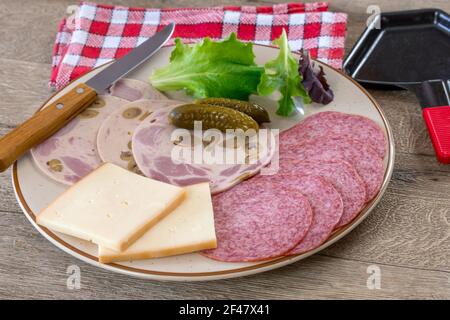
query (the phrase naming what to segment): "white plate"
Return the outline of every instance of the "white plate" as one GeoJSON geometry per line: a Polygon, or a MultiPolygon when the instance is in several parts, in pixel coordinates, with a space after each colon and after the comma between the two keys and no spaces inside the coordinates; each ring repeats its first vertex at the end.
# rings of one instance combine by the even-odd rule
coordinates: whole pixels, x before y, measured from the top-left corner
{"type": "MultiPolygon", "coordinates": [[[[27,154],[14,164],[13,171],[13,183],[17,199],[26,216],[35,228],[52,243],[66,252],[90,264],[116,272],[148,279],[190,281],[222,279],[249,275],[281,267],[305,258],[321,250],[342,238],[354,228],[373,210],[385,191],[392,174],[394,161],[394,144],[391,129],[380,107],[370,95],[357,83],[342,73],[326,65],[322,64],[330,84],[335,94],[334,102],[326,106],[310,105],[306,107],[306,114],[329,110],[334,110],[366,116],[374,120],[385,130],[388,141],[388,152],[384,164],[386,169],[382,186],[378,195],[372,200],[352,223],[334,233],[327,242],[315,250],[295,256],[285,257],[263,262],[247,263],[227,263],[208,259],[198,254],[189,254],[164,258],[121,263],[103,264],[99,263],[96,256],[96,246],[85,241],[51,231],[36,224],[35,220],[36,215],[68,187],[50,179],[38,169],[32,160],[31,154],[27,154]]],[[[153,69],[165,65],[168,61],[172,47],[167,47],[162,49],[148,62],[127,77],[146,81],[153,69]]],[[[278,51],[276,48],[255,45],[254,50],[257,62],[261,64],[276,56],[278,51]]],[[[98,68],[70,84],[52,97],[44,106],[50,103],[82,81],[86,81],[103,68],[98,68]]],[[[275,118],[272,114],[272,120],[284,127],[288,127],[294,124],[298,119],[286,121],[281,118],[275,118]]],[[[272,100],[271,105],[275,106],[272,100]]]]}

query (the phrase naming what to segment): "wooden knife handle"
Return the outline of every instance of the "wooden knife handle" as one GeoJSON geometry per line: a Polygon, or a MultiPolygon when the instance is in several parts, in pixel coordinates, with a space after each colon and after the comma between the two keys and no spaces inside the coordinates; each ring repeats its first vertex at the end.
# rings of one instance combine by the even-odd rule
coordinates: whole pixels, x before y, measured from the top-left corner
{"type": "Polygon", "coordinates": [[[17,127],[0,139],[0,172],[5,170],[17,159],[30,149],[44,141],[63,127],[71,120],[88,107],[95,101],[97,94],[94,90],[85,84],[80,84],[54,102],[38,112],[33,116],[17,127]]]}

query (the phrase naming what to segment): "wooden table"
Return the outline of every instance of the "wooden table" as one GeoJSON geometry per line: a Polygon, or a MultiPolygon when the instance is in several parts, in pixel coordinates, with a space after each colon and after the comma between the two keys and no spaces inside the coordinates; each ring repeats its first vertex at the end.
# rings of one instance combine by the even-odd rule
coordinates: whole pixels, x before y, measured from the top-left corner
{"type": "MultiPolygon", "coordinates": [[[[276,299],[357,298],[450,298],[450,166],[441,165],[436,162],[416,98],[406,91],[370,91],[384,110],[394,130],[397,154],[394,174],[386,194],[374,212],[356,229],[341,241],[313,257],[280,269],[250,277],[203,283],[172,283],[140,280],[108,272],[81,262],[56,248],[33,228],[22,213],[15,199],[11,183],[10,171],[0,174],[0,298],[62,298],[66,299],[113,298],[179,299],[184,298],[204,299],[211,298],[235,299],[270,298],[276,299]],[[81,290],[69,290],[66,285],[67,277],[66,271],[69,265],[78,265],[81,270],[81,290]],[[368,267],[375,265],[381,270],[381,289],[371,289],[367,287],[368,267]]],[[[72,0],[17,0],[0,2],[0,135],[4,134],[32,114],[50,94],[47,84],[50,71],[51,52],[58,21],[64,14],[67,6],[76,2],[72,0]]],[[[450,13],[450,2],[446,0],[396,0],[366,0],[360,1],[338,0],[331,2],[331,10],[347,12],[349,16],[347,52],[364,29],[369,5],[378,4],[383,11],[417,8],[438,7],[450,13]]],[[[218,5],[224,1],[204,0],[175,1],[171,0],[132,0],[108,2],[136,6],[195,6],[218,5]]],[[[227,0],[231,4],[267,4],[271,1],[239,1],[227,0]]]]}

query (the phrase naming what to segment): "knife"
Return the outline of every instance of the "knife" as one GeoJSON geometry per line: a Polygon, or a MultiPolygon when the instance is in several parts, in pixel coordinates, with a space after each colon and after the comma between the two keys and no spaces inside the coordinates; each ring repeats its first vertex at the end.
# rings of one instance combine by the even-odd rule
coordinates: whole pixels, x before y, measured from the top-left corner
{"type": "Polygon", "coordinates": [[[15,161],[26,152],[30,149],[44,141],[55,133],[93,103],[98,95],[103,93],[115,82],[137,67],[149,58],[163,46],[171,38],[176,24],[171,23],[143,43],[84,83],[80,83],[61,97],[40,111],[0,139],[0,172],[4,171],[15,161]]]}

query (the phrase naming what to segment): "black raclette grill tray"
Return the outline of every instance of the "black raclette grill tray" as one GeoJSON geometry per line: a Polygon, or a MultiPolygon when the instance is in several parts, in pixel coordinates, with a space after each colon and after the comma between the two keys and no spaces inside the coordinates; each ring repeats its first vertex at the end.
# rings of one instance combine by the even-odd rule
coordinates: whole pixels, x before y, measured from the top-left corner
{"type": "Polygon", "coordinates": [[[423,9],[418,10],[382,13],[375,18],[360,37],[344,62],[344,71],[353,78],[364,85],[371,88],[390,89],[400,88],[407,89],[415,93],[423,109],[423,114],[439,161],[450,164],[450,18],[448,14],[438,9],[423,9]]]}

